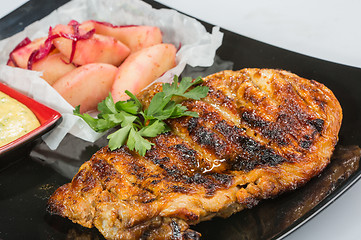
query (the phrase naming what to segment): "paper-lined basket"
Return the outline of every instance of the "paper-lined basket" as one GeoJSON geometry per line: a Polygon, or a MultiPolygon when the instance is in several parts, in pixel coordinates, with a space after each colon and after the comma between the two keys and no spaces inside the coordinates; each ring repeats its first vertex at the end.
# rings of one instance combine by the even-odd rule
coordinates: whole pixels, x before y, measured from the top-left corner
{"type": "Polygon", "coordinates": [[[26,37],[32,40],[41,37],[47,36],[49,27],[53,27],[58,24],[66,24],[71,20],[82,22],[86,20],[93,20],[109,22],[115,25],[150,25],[159,27],[163,34],[163,42],[174,44],[176,47],[181,46],[176,55],[176,61],[177,65],[159,78],[155,82],[168,82],[172,81],[174,75],[180,75],[187,64],[193,67],[198,66],[206,67],[213,64],[214,59],[217,48],[221,45],[223,36],[218,27],[214,27],[211,33],[207,32],[201,23],[174,10],[166,9],[154,9],[149,4],[136,0],[73,0],[59,8],[46,17],[30,25],[21,32],[0,42],[0,47],[2,50],[0,54],[0,75],[1,81],[16,89],[56,110],[62,114],[63,118],[63,122],[51,133],[42,138],[51,150],[56,149],[67,133],[71,134],[86,141],[93,142],[100,138],[102,134],[94,132],[83,120],[78,117],[73,115],[73,107],[62,98],[46,81],[40,78],[41,73],[33,71],[10,67],[6,65],[9,55],[13,48],[26,37]]]}

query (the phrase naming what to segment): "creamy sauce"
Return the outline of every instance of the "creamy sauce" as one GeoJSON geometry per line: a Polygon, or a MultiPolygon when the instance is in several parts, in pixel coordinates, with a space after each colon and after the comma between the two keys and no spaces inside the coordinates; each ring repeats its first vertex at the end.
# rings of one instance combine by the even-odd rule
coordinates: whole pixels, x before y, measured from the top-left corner
{"type": "Polygon", "coordinates": [[[31,110],[21,103],[0,91],[0,147],[22,136],[36,128],[40,125],[39,121],[31,110]]]}

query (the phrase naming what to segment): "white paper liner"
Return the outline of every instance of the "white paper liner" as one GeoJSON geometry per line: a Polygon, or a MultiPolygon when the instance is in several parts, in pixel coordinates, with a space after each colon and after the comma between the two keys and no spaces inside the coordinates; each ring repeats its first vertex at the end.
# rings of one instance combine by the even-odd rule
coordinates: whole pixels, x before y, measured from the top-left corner
{"type": "Polygon", "coordinates": [[[14,48],[19,43],[27,36],[32,40],[41,37],[47,36],[49,27],[53,27],[58,24],[66,24],[72,19],[82,22],[86,20],[93,20],[110,22],[115,25],[149,25],[158,26],[161,30],[163,34],[163,42],[174,44],[176,47],[181,46],[176,56],[177,65],[155,81],[158,82],[171,82],[174,75],[180,75],[186,65],[206,67],[212,65],[217,48],[221,45],[223,36],[218,27],[212,28],[212,33],[208,33],[202,24],[194,19],[181,14],[174,10],[164,9],[154,9],[148,4],[138,0],[73,0],[59,8],[46,17],[28,26],[21,32],[0,42],[0,81],[1,81],[42,103],[56,110],[62,114],[63,120],[61,124],[49,134],[43,137],[43,139],[50,149],[55,150],[68,132],[75,136],[86,141],[93,142],[100,138],[101,134],[95,132],[81,119],[72,114],[74,108],[63,99],[47,82],[40,78],[41,73],[33,71],[10,67],[6,66],[9,54],[14,48]]]}

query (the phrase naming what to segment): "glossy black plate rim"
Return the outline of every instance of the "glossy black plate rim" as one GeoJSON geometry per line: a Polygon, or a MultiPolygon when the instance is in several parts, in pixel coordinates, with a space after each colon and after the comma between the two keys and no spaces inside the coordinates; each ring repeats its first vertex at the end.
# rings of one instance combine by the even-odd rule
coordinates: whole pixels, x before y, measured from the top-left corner
{"type": "Polygon", "coordinates": [[[350,176],[342,185],[337,188],[330,194],[318,204],[304,215],[288,227],[271,239],[275,239],[280,240],[288,236],[295,231],[301,227],[306,223],[313,218],[332,204],[358,181],[360,180],[361,176],[361,172],[359,169],[358,171],[350,176]]]}
{"type": "MultiPolygon", "coordinates": [[[[31,0],[4,17],[0,21],[0,39],[3,39],[12,35],[21,30],[26,26],[39,19],[43,18],[57,8],[68,2],[70,0],[62,0],[54,2],[51,4],[43,4],[45,0],[31,0]],[[27,15],[27,21],[23,21],[22,16],[24,16],[24,12],[34,11],[41,6],[46,8],[42,10],[40,15],[33,14],[32,16],[27,15]],[[11,24],[19,25],[16,30],[9,28],[11,24]]],[[[333,191],[317,205],[300,218],[295,222],[274,237],[272,239],[281,239],[289,235],[330,205],[339,197],[355,184],[361,178],[361,171],[359,168],[358,170],[333,191]]],[[[318,61],[327,62],[337,67],[337,66],[348,69],[352,71],[355,70],[359,71],[359,68],[352,67],[323,60],[304,55],[284,49],[276,47],[282,51],[287,52],[318,61]]],[[[169,8],[162,4],[148,0],[143,0],[151,5],[155,8],[169,8]]],[[[214,26],[201,20],[197,20],[204,24],[208,31],[214,26]]],[[[225,37],[231,34],[237,35],[234,33],[224,29],[220,30],[225,33],[225,37]]],[[[222,57],[227,55],[220,50],[216,53],[222,57]]],[[[267,45],[269,45],[256,40],[251,39],[255,42],[267,45]]],[[[239,36],[245,39],[245,37],[238,35],[239,36]]],[[[261,63],[261,67],[263,67],[261,63]]]]}

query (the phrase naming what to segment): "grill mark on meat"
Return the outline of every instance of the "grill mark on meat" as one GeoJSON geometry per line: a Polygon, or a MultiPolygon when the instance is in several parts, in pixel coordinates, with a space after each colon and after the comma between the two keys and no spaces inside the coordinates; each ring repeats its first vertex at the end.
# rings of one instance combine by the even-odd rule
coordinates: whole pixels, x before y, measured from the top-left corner
{"type": "Polygon", "coordinates": [[[192,149],[178,137],[170,134],[164,134],[152,139],[152,141],[156,146],[146,153],[146,157],[155,164],[162,168],[166,173],[163,177],[169,181],[174,181],[179,184],[170,186],[171,191],[184,193],[187,192],[191,192],[192,187],[195,184],[202,186],[205,190],[205,195],[209,197],[213,195],[217,189],[224,188],[230,185],[232,178],[225,174],[218,174],[212,173],[206,174],[202,174],[208,163],[204,159],[200,158],[196,151],[192,149]],[[159,155],[164,152],[167,155],[159,155]],[[177,165],[181,167],[174,167],[177,165]]]}
{"type": "Polygon", "coordinates": [[[246,122],[250,127],[258,129],[263,135],[272,141],[275,141],[278,145],[283,146],[293,145],[296,147],[296,151],[302,152],[304,151],[296,146],[299,146],[304,149],[311,147],[314,142],[320,134],[322,130],[323,126],[323,120],[319,119],[307,120],[308,116],[304,116],[301,122],[296,119],[293,119],[293,115],[283,113],[279,114],[276,122],[272,122],[266,121],[261,118],[253,111],[244,111],[242,114],[242,120],[246,122]]]}
{"type": "MultiPolygon", "coordinates": [[[[280,147],[284,153],[290,155],[298,154],[291,151],[290,153],[289,149],[299,146],[298,152],[302,153],[302,149],[311,147],[315,136],[311,130],[300,135],[296,130],[305,128],[305,122],[299,122],[300,118],[309,117],[305,114],[299,114],[300,109],[295,109],[291,111],[287,107],[287,103],[278,102],[273,99],[267,91],[271,91],[268,89],[264,89],[251,80],[250,76],[242,75],[242,79],[235,83],[232,89],[239,89],[222,92],[221,90],[213,91],[218,93],[205,98],[205,102],[212,104],[217,109],[222,112],[222,117],[233,122],[238,118],[233,116],[237,112],[240,118],[239,122],[234,124],[239,127],[247,130],[248,135],[267,145],[280,147]],[[238,95],[242,102],[230,104],[231,96],[238,95]],[[224,102],[225,97],[219,97],[227,94],[227,106],[232,106],[232,111],[223,106],[217,106],[224,102]],[[299,116],[299,118],[289,117],[296,112],[299,116]],[[267,120],[263,119],[263,116],[267,116],[267,120]],[[273,144],[274,141],[277,145],[273,144]]],[[[286,88],[290,95],[295,94],[293,87],[289,84],[286,88]]],[[[208,81],[206,85],[211,89],[215,81],[208,81]]],[[[257,73],[255,73],[258,78],[262,76],[257,73]]],[[[233,82],[231,79],[229,82],[233,82]]]]}
{"type": "Polygon", "coordinates": [[[276,142],[277,144],[282,146],[291,144],[290,143],[290,139],[285,135],[289,135],[287,131],[283,131],[276,125],[262,119],[253,111],[248,111],[246,110],[241,113],[241,117],[243,121],[247,123],[250,127],[258,129],[260,133],[268,139],[269,139],[276,142]]]}
{"type": "MultiPolygon", "coordinates": [[[[281,145],[291,145],[299,146],[304,149],[307,149],[312,146],[316,136],[314,132],[314,124],[310,124],[317,116],[310,112],[307,102],[297,90],[294,85],[282,78],[278,77],[279,73],[273,73],[279,81],[272,81],[268,88],[263,88],[263,92],[271,91],[265,94],[270,95],[272,92],[272,99],[276,100],[278,107],[275,115],[276,121],[267,121],[262,119],[257,110],[257,108],[250,110],[244,110],[241,118],[253,127],[260,129],[262,134],[281,145]],[[283,93],[282,98],[278,91],[283,93]]],[[[261,76],[254,77],[252,83],[258,86],[261,76]]],[[[265,109],[264,105],[261,109],[265,109]]],[[[299,148],[298,151],[303,152],[299,148]]],[[[246,99],[248,97],[242,96],[246,99]]]]}
{"type": "Polygon", "coordinates": [[[190,118],[187,130],[188,130],[189,134],[194,142],[198,143],[201,147],[203,147],[214,154],[215,155],[217,159],[221,159],[225,157],[226,152],[226,142],[209,129],[199,124],[199,119],[197,118],[190,118]]]}
{"type": "MultiPolygon", "coordinates": [[[[104,190],[106,190],[116,198],[123,199],[126,197],[129,199],[136,199],[140,202],[147,203],[154,201],[155,197],[153,190],[143,183],[145,178],[146,180],[148,174],[145,173],[149,170],[139,164],[125,164],[120,167],[115,164],[118,161],[115,161],[111,158],[107,158],[93,157],[90,162],[90,167],[96,176],[102,184],[104,190]],[[136,190],[137,194],[131,197],[127,196],[121,196],[124,195],[117,192],[122,188],[130,187],[136,190]],[[137,178],[126,178],[123,176],[128,176],[129,173],[134,176],[137,178]]],[[[107,153],[113,153],[107,147],[102,150],[107,153]]],[[[118,149],[117,152],[125,152],[123,148],[123,151],[118,149]]]]}
{"type": "MultiPolygon", "coordinates": [[[[267,90],[272,92],[272,97],[277,103],[278,107],[277,120],[282,120],[279,125],[290,128],[285,129],[293,138],[298,139],[301,137],[303,137],[296,133],[305,128],[308,123],[309,119],[314,119],[318,117],[314,113],[310,112],[309,105],[305,104],[307,103],[295,86],[295,84],[291,84],[290,81],[286,81],[285,77],[279,77],[280,73],[273,73],[278,81],[272,81],[272,84],[268,85],[273,88],[267,90]],[[282,95],[277,93],[282,92],[282,95]]],[[[253,83],[257,84],[256,77],[253,83]]]]}
{"type": "Polygon", "coordinates": [[[237,155],[232,163],[232,170],[238,170],[250,171],[255,168],[261,166],[275,166],[280,163],[287,162],[287,160],[278,154],[275,153],[274,150],[270,149],[265,146],[260,144],[254,140],[246,136],[242,130],[235,126],[230,126],[224,121],[220,121],[215,125],[215,129],[221,133],[233,144],[237,146],[236,150],[241,149],[241,151],[237,151],[237,155]]]}
{"type": "Polygon", "coordinates": [[[233,177],[225,173],[211,172],[210,171],[209,176],[210,176],[216,180],[214,181],[216,181],[225,186],[228,188],[232,182],[233,177]]]}
{"type": "Polygon", "coordinates": [[[213,102],[214,103],[218,106],[222,107],[223,110],[229,112],[230,114],[237,115],[237,107],[235,103],[235,100],[230,96],[226,95],[226,93],[218,89],[214,89],[214,87],[206,82],[207,83],[203,84],[209,88],[209,91],[207,97],[202,100],[209,103],[213,102]]]}
{"type": "MultiPolygon", "coordinates": [[[[127,173],[128,178],[127,180],[133,184],[138,184],[139,182],[143,182],[146,178],[149,172],[149,171],[143,162],[139,159],[137,155],[133,154],[130,154],[128,149],[127,148],[123,146],[122,148],[116,150],[118,154],[114,160],[110,159],[109,159],[108,163],[117,166],[118,162],[122,166],[116,167],[118,171],[122,172],[127,173]]],[[[113,152],[109,150],[111,149],[106,149],[107,153],[112,154],[113,154],[113,152]]]]}
{"type": "Polygon", "coordinates": [[[329,94],[326,92],[324,92],[324,88],[320,86],[320,84],[313,80],[303,79],[305,78],[300,78],[297,80],[297,84],[295,84],[295,77],[287,73],[287,74],[283,73],[279,73],[283,78],[286,81],[290,84],[291,84],[295,91],[305,102],[307,107],[308,107],[314,111],[311,112],[317,116],[317,118],[325,118],[324,107],[326,103],[325,99],[320,99],[324,96],[326,96],[329,94]],[[310,95],[309,92],[313,92],[315,94],[310,95]]]}
{"type": "Polygon", "coordinates": [[[192,185],[197,184],[202,185],[205,189],[206,191],[204,196],[209,197],[213,196],[218,189],[227,188],[231,185],[233,177],[229,176],[230,175],[215,172],[211,172],[204,174],[203,174],[199,172],[195,172],[192,176],[187,177],[185,180],[188,184],[192,185]]]}
{"type": "MultiPolygon", "coordinates": [[[[168,183],[169,182],[177,182],[178,184],[182,184],[183,175],[187,173],[181,168],[173,164],[169,157],[167,156],[166,151],[167,148],[164,146],[159,142],[153,140],[157,147],[155,147],[150,150],[146,152],[145,158],[153,163],[163,170],[161,175],[160,178],[164,181],[168,183]]],[[[172,185],[174,186],[169,186],[168,189],[170,191],[178,191],[180,188],[177,190],[177,185],[172,185]]],[[[179,186],[182,187],[182,192],[188,192],[192,191],[190,189],[183,186],[179,186]]]]}
{"type": "Polygon", "coordinates": [[[208,174],[200,174],[204,172],[204,159],[200,159],[196,151],[190,148],[184,143],[182,144],[178,144],[171,147],[171,149],[176,151],[168,151],[173,153],[173,158],[178,159],[181,161],[188,160],[186,161],[193,163],[187,166],[191,166],[190,173],[186,174],[183,174],[183,178],[187,184],[193,185],[196,184],[202,185],[206,190],[206,195],[209,196],[213,195],[216,190],[220,188],[225,188],[231,184],[232,178],[225,174],[220,174],[216,172],[211,172],[208,174]]]}
{"type": "Polygon", "coordinates": [[[190,163],[192,167],[195,167],[199,165],[199,161],[197,159],[197,152],[194,150],[188,147],[183,143],[181,143],[173,146],[172,147],[175,151],[175,153],[177,153],[178,160],[179,158],[181,161],[190,163]]]}
{"type": "MultiPolygon", "coordinates": [[[[188,101],[182,104],[188,107],[189,110],[198,112],[199,116],[198,118],[191,118],[188,120],[180,120],[189,122],[187,128],[190,136],[192,136],[194,141],[211,151],[215,154],[217,158],[226,159],[225,164],[229,165],[227,169],[234,170],[239,170],[250,171],[256,167],[263,166],[276,166],[276,165],[286,161],[287,160],[267,147],[253,140],[245,134],[244,130],[239,128],[236,126],[227,124],[218,111],[206,103],[202,102],[188,101]],[[207,135],[203,135],[206,131],[207,135]]],[[[171,126],[174,121],[171,121],[171,126]]]]}
{"type": "MultiPolygon", "coordinates": [[[[316,116],[318,111],[313,111],[316,110],[320,110],[318,109],[314,109],[315,104],[313,104],[313,101],[309,101],[308,96],[308,94],[303,94],[305,89],[306,87],[307,89],[307,85],[302,83],[303,81],[297,85],[292,82],[287,75],[280,73],[277,74],[281,75],[284,81],[287,82],[288,85],[292,87],[294,92],[304,103],[304,107],[308,109],[313,109],[312,114],[316,116]]],[[[309,83],[311,82],[309,81],[308,81],[309,83]]],[[[319,105],[317,104],[316,104],[317,106],[319,105]]]]}
{"type": "MultiPolygon", "coordinates": [[[[111,155],[116,153],[118,160],[114,160],[114,157],[112,162],[119,162],[123,163],[119,166],[115,166],[120,175],[125,176],[129,186],[131,184],[132,191],[126,194],[122,193],[124,196],[123,198],[131,199],[136,198],[140,202],[147,203],[151,203],[155,201],[154,199],[158,199],[161,195],[167,192],[172,191],[172,189],[165,186],[169,185],[170,180],[165,177],[173,170],[166,169],[168,170],[168,172],[163,169],[163,172],[160,167],[156,165],[149,164],[145,158],[141,158],[136,154],[134,155],[130,154],[128,149],[123,147],[114,151],[110,151],[109,148],[104,148],[106,153],[111,155]],[[169,191],[165,191],[166,188],[169,191]]],[[[109,185],[107,189],[110,189],[109,185]]]]}
{"type": "Polygon", "coordinates": [[[238,90],[237,93],[237,99],[240,99],[244,101],[243,108],[250,108],[266,116],[270,119],[275,119],[274,113],[278,109],[279,103],[273,95],[274,93],[271,88],[271,84],[262,84],[258,83],[261,79],[262,75],[257,71],[252,75],[248,73],[247,79],[238,90]],[[243,89],[243,91],[239,90],[243,89]]]}
{"type": "Polygon", "coordinates": [[[96,180],[94,175],[87,171],[86,170],[88,169],[84,169],[78,172],[78,174],[74,177],[74,181],[72,183],[74,188],[75,187],[84,185],[82,183],[86,181],[87,183],[87,185],[82,187],[81,189],[81,193],[83,197],[85,195],[93,189],[95,188],[96,184],[96,180]]]}
{"type": "Polygon", "coordinates": [[[174,154],[174,146],[182,143],[181,139],[177,138],[178,137],[171,134],[163,134],[165,135],[160,135],[152,139],[152,142],[157,146],[148,151],[145,157],[160,167],[165,170],[165,176],[171,178],[176,181],[181,181],[183,174],[189,171],[194,167],[196,160],[192,158],[184,158],[178,154],[174,154]],[[178,161],[181,164],[173,164],[178,161]]]}
{"type": "Polygon", "coordinates": [[[219,160],[215,157],[215,155],[211,153],[210,153],[208,149],[202,147],[189,136],[187,129],[187,121],[186,121],[182,118],[181,118],[176,121],[169,121],[168,123],[171,128],[173,133],[183,140],[185,144],[189,147],[189,146],[197,152],[198,160],[198,170],[203,173],[207,171],[207,169],[213,168],[212,167],[214,162],[219,160]]]}
{"type": "MultiPolygon", "coordinates": [[[[118,173],[111,165],[107,164],[107,162],[102,159],[96,158],[94,158],[92,162],[91,160],[91,166],[93,169],[93,171],[98,178],[102,180],[101,182],[105,185],[109,182],[116,177],[117,177],[118,173]]],[[[104,186],[103,188],[105,189],[106,187],[104,186]]]]}
{"type": "MultiPolygon", "coordinates": [[[[215,108],[211,105],[203,102],[191,101],[182,103],[189,109],[198,113],[199,117],[198,118],[184,119],[181,121],[185,121],[184,125],[186,125],[189,135],[193,140],[195,142],[216,156],[213,160],[225,159],[229,159],[234,157],[234,146],[230,144],[226,137],[222,134],[214,129],[214,127],[218,122],[222,120],[222,116],[220,116],[221,113],[215,108]]],[[[170,125],[172,126],[172,122],[170,125]]]]}
{"type": "MultiPolygon", "coordinates": [[[[312,87],[308,87],[308,91],[310,91],[314,92],[311,97],[312,99],[316,104],[319,108],[317,112],[322,113],[320,114],[325,113],[327,106],[330,100],[329,95],[330,97],[330,93],[332,94],[331,90],[322,87],[321,84],[313,80],[309,80],[310,83],[316,87],[310,88],[312,87]]],[[[325,115],[322,115],[322,118],[325,118],[325,115]]]]}
{"type": "Polygon", "coordinates": [[[276,105],[279,106],[291,104],[291,108],[292,114],[303,115],[309,115],[316,119],[315,112],[310,112],[310,106],[304,97],[300,92],[300,84],[296,84],[289,80],[287,76],[281,73],[277,72],[272,73],[272,78],[276,79],[270,84],[262,84],[265,80],[264,81],[262,75],[259,71],[254,74],[259,76],[252,78],[252,83],[256,85],[260,90],[263,89],[263,91],[268,97],[271,101],[275,101],[276,105]]]}
{"type": "Polygon", "coordinates": [[[324,125],[324,120],[322,119],[315,119],[313,120],[309,120],[309,123],[313,126],[314,126],[316,130],[320,133],[322,132],[324,125]]]}
{"type": "Polygon", "coordinates": [[[160,135],[152,140],[158,147],[164,151],[166,156],[172,160],[168,163],[173,166],[175,162],[179,162],[182,168],[188,171],[195,168],[199,165],[201,160],[198,154],[195,150],[190,148],[181,138],[177,136],[172,134],[166,133],[167,134],[160,135]]]}

